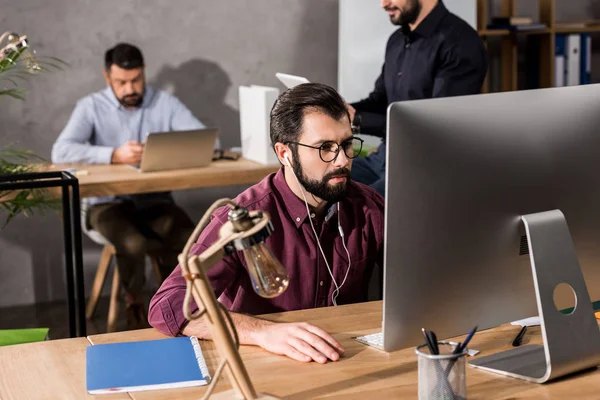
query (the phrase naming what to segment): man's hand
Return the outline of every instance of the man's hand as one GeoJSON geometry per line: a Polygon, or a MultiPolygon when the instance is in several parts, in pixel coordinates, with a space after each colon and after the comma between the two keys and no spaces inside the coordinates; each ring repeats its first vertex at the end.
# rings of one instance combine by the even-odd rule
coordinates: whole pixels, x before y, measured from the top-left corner
{"type": "Polygon", "coordinates": [[[138,164],[141,162],[142,153],[143,151],[143,145],[135,141],[129,141],[124,144],[118,148],[114,150],[111,159],[111,163],[138,164]]]}
{"type": "MultiPolygon", "coordinates": [[[[257,345],[275,354],[284,355],[297,361],[306,362],[313,360],[322,364],[326,363],[328,359],[336,362],[345,351],[333,337],[323,330],[307,323],[278,323],[257,318],[247,315],[229,312],[238,333],[240,344],[257,345]]],[[[210,330],[205,320],[201,318],[190,322],[183,328],[182,333],[187,336],[195,336],[202,339],[211,339],[210,330]]]]}
{"type": "Polygon", "coordinates": [[[312,360],[322,364],[326,363],[328,359],[336,362],[345,351],[341,346],[333,337],[323,330],[307,323],[274,323],[272,324],[264,325],[252,333],[253,341],[261,347],[273,353],[287,356],[295,360],[303,362],[309,362],[312,360]]]}
{"type": "Polygon", "coordinates": [[[356,112],[355,108],[349,104],[347,103],[346,102],[346,107],[350,115],[350,121],[351,125],[353,123],[356,112]]]}

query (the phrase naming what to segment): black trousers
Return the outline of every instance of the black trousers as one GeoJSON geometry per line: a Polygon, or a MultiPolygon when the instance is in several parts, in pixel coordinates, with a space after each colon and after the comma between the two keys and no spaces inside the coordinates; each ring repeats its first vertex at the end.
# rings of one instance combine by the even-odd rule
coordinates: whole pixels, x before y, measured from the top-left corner
{"type": "Polygon", "coordinates": [[[377,150],[377,151],[366,157],[360,157],[353,160],[351,174],[353,180],[370,186],[383,196],[385,197],[385,180],[386,158],[386,144],[382,143],[377,150]]]}
{"type": "Polygon", "coordinates": [[[156,258],[160,268],[163,280],[169,275],[178,263],[177,258],[194,229],[194,224],[186,213],[174,203],[162,203],[142,208],[137,207],[131,202],[101,204],[93,206],[88,213],[88,222],[91,228],[99,232],[115,246],[117,263],[123,287],[127,293],[139,299],[145,283],[145,257],[148,253],[156,258]]]}

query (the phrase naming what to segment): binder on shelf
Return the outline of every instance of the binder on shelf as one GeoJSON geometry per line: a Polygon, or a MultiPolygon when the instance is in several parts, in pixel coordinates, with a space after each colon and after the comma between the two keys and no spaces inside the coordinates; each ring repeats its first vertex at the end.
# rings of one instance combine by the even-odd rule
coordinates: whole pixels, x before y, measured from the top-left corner
{"type": "Polygon", "coordinates": [[[546,24],[541,23],[521,24],[514,25],[508,24],[499,24],[491,23],[493,24],[488,24],[487,28],[490,30],[507,30],[519,32],[520,31],[533,31],[544,30],[548,28],[546,24]]]}
{"type": "Polygon", "coordinates": [[[278,160],[271,146],[269,117],[271,109],[279,94],[279,89],[272,87],[253,85],[247,87],[243,86],[239,86],[240,118],[240,127],[242,154],[244,158],[263,164],[278,164],[278,160]]]}
{"type": "Polygon", "coordinates": [[[541,44],[540,35],[528,35],[525,39],[525,55],[524,59],[525,83],[525,89],[536,89],[540,88],[540,67],[541,63],[540,52],[541,44]]]}
{"type": "Polygon", "coordinates": [[[591,44],[591,37],[589,33],[583,33],[579,36],[581,36],[580,49],[581,49],[580,70],[580,84],[591,84],[591,59],[592,55],[591,44]]]}
{"type": "Polygon", "coordinates": [[[581,44],[581,36],[578,34],[569,34],[566,39],[566,72],[566,86],[574,86],[580,84],[581,44]]]}
{"type": "Polygon", "coordinates": [[[499,17],[492,17],[492,24],[499,25],[527,25],[535,23],[531,17],[508,17],[503,16],[499,17]]]}
{"type": "Polygon", "coordinates": [[[565,81],[566,73],[566,36],[561,34],[557,34],[555,38],[555,70],[554,87],[560,87],[565,86],[566,80],[565,81]]]}

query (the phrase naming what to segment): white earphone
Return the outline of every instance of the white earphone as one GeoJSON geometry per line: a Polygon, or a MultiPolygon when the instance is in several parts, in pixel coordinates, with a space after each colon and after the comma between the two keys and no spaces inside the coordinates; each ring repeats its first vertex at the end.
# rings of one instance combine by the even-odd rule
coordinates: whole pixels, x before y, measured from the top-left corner
{"type": "MultiPolygon", "coordinates": [[[[332,293],[332,303],[337,306],[336,300],[342,287],[346,281],[351,265],[350,255],[344,240],[344,233],[340,221],[340,209],[339,202],[337,203],[338,217],[338,230],[342,240],[342,244],[348,256],[348,267],[341,285],[338,285],[333,275],[331,267],[329,265],[322,248],[317,234],[310,216],[310,211],[303,187],[300,183],[298,178],[294,172],[287,154],[285,154],[284,157],[286,163],[291,169],[293,175],[297,182],[304,200],[310,224],[316,239],[317,243],[335,287],[334,291],[332,293]]],[[[315,307],[316,305],[316,298],[315,300],[315,307]]]]}

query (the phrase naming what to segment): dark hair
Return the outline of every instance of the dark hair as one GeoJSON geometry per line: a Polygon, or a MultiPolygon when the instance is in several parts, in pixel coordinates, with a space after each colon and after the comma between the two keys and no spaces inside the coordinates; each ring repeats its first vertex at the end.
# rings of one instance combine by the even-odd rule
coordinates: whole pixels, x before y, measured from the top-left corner
{"type": "Polygon", "coordinates": [[[105,67],[108,72],[113,64],[121,68],[128,70],[143,67],[144,65],[144,61],[143,56],[139,48],[133,45],[126,43],[120,43],[105,52],[105,67]]]}
{"type": "Polygon", "coordinates": [[[294,87],[283,92],[276,101],[273,106],[270,115],[270,135],[272,146],[278,142],[285,143],[297,141],[303,127],[303,118],[306,113],[311,112],[320,112],[336,120],[340,120],[345,116],[350,117],[344,101],[340,95],[332,87],[318,83],[305,83],[294,87]]]}

